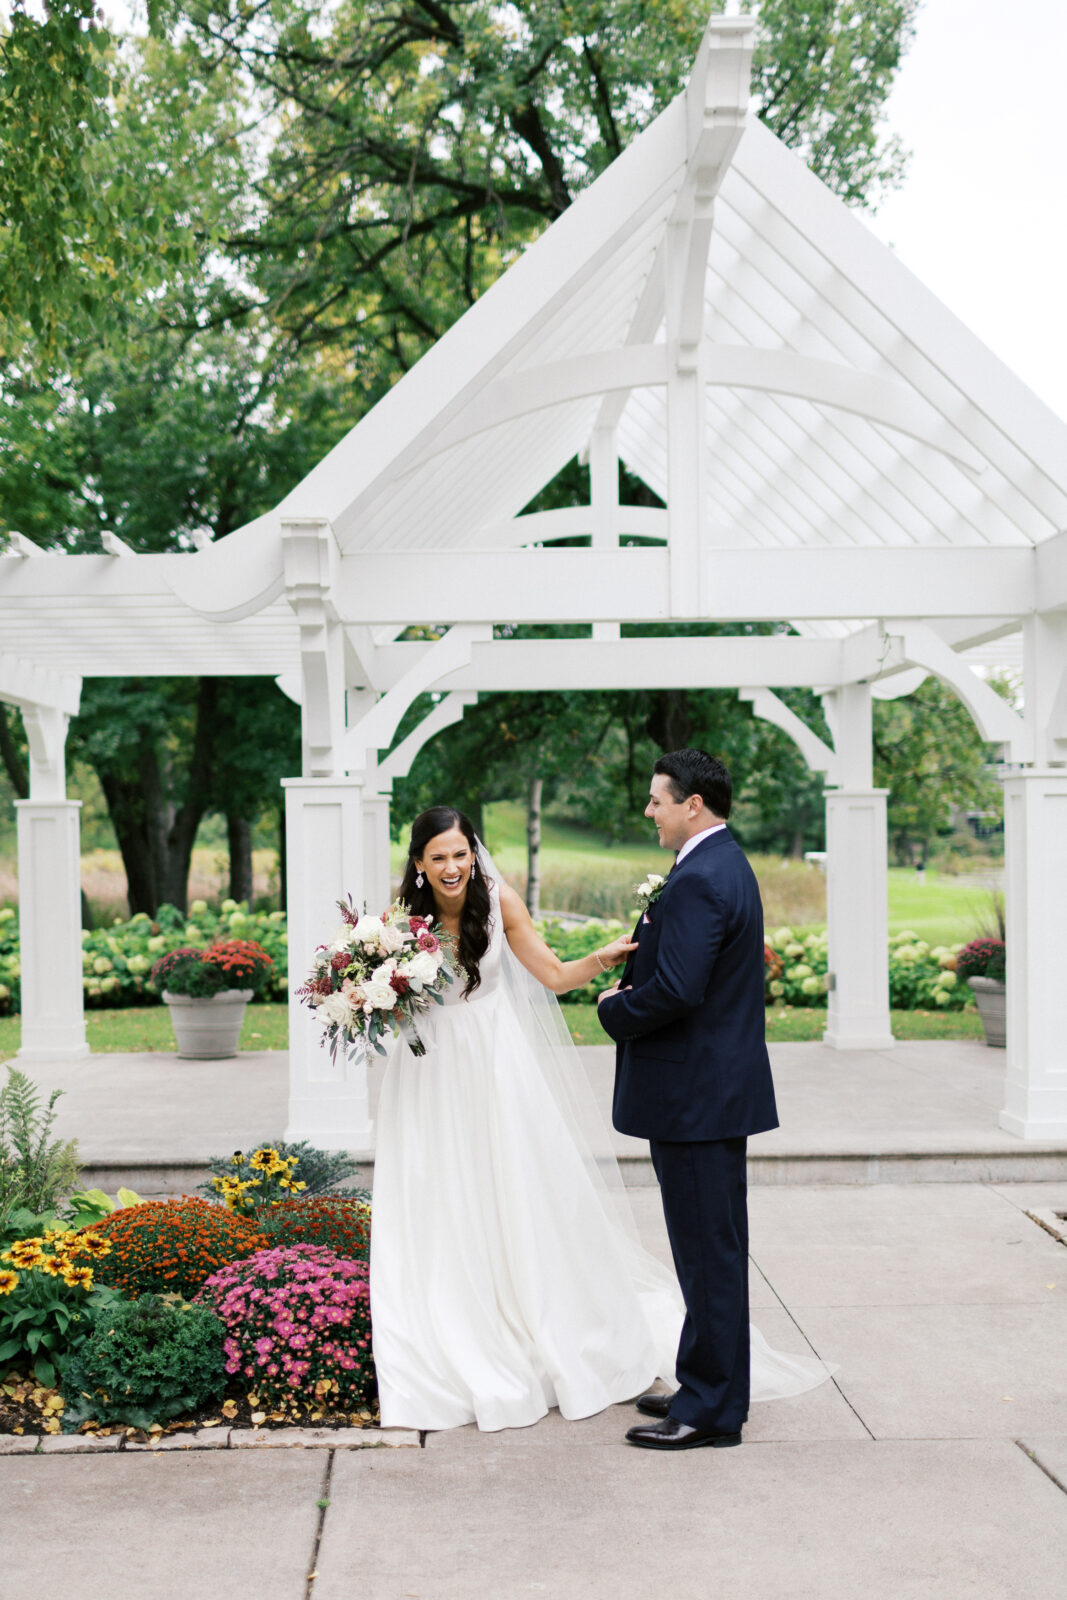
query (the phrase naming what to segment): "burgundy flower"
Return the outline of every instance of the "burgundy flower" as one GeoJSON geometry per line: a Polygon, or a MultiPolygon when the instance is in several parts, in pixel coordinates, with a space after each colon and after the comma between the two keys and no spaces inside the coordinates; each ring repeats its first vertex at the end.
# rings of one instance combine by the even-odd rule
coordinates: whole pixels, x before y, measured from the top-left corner
{"type": "Polygon", "coordinates": [[[411,986],[409,979],[397,971],[393,971],[390,975],[390,985],[396,994],[401,995],[406,993],[410,990],[411,986]]]}
{"type": "Polygon", "coordinates": [[[409,925],[412,933],[417,934],[424,929],[428,929],[429,925],[427,919],[416,915],[409,918],[409,925]]]}
{"type": "Polygon", "coordinates": [[[343,971],[350,964],[351,956],[346,952],[336,952],[331,959],[331,966],[334,971],[343,971]]]}
{"type": "Polygon", "coordinates": [[[421,950],[432,952],[436,952],[439,947],[439,942],[437,938],[425,928],[418,934],[418,945],[421,950]]]}

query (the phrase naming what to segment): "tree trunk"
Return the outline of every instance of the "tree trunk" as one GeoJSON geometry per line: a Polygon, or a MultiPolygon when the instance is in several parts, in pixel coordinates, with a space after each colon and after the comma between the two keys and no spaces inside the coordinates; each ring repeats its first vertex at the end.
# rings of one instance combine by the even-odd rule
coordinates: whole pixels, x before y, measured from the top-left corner
{"type": "Polygon", "coordinates": [[[278,875],[279,879],[278,900],[278,908],[283,912],[287,911],[287,850],[286,827],[286,811],[283,793],[283,798],[278,809],[278,875]]]}
{"type": "Polygon", "coordinates": [[[237,902],[247,901],[249,909],[253,909],[254,890],[252,850],[252,823],[240,814],[227,813],[227,828],[229,852],[229,897],[237,902]]]}
{"type": "Polygon", "coordinates": [[[531,916],[537,918],[540,914],[541,866],[541,808],[543,788],[543,779],[534,776],[529,783],[527,800],[528,804],[527,835],[528,849],[528,871],[526,903],[531,916]]]}
{"type": "Polygon", "coordinates": [[[210,798],[216,716],[217,679],[204,677],[198,681],[197,718],[185,788],[185,799],[174,817],[165,839],[164,897],[184,913],[187,907],[189,874],[196,832],[207,808],[210,798]]]}
{"type": "MultiPolygon", "coordinates": [[[[27,799],[29,795],[28,771],[9,722],[7,705],[0,702],[0,756],[17,799],[27,799]]],[[[16,709],[15,716],[19,715],[16,709]]]]}
{"type": "Polygon", "coordinates": [[[155,857],[150,845],[149,831],[146,825],[144,800],[140,786],[126,780],[99,766],[97,770],[121,854],[127,882],[127,896],[130,914],[141,912],[154,916],[161,898],[158,889],[155,857]]]}

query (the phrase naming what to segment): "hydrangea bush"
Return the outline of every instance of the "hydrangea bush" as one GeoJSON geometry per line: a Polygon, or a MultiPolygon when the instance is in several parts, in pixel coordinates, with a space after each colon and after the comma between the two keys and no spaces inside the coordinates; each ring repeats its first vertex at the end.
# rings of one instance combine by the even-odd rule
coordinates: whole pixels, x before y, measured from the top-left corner
{"type": "Polygon", "coordinates": [[[323,1246],[300,1244],[266,1249],[223,1268],[205,1282],[195,1302],[212,1308],[226,1329],[223,1347],[227,1373],[253,1381],[261,1402],[289,1405],[302,1401],[326,1412],[354,1412],[366,1404],[375,1394],[367,1265],[364,1261],[341,1257],[323,1246]]]}
{"type": "Polygon", "coordinates": [[[191,1298],[206,1280],[221,1267],[260,1250],[268,1242],[255,1222],[202,1199],[184,1198],[179,1200],[155,1201],[119,1210],[82,1232],[106,1240],[112,1249],[98,1264],[97,1281],[111,1285],[130,1297],[148,1293],[174,1293],[191,1298]]]}
{"type": "MultiPolygon", "coordinates": [[[[931,946],[910,929],[889,938],[889,987],[891,1008],[961,1010],[971,1001],[970,991],[962,984],[955,969],[960,946],[931,946]]],[[[827,932],[823,931],[800,937],[790,927],[781,927],[769,933],[765,949],[765,981],[767,1002],[803,1007],[818,1007],[826,1004],[828,962],[827,932]]]]}

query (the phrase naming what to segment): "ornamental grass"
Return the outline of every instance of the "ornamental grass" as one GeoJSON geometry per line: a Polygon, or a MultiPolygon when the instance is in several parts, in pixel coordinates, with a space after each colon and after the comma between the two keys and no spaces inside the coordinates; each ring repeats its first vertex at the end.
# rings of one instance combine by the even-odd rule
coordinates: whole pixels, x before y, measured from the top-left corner
{"type": "Polygon", "coordinates": [[[363,1200],[344,1196],[317,1196],[289,1199],[257,1209],[257,1221],[275,1244],[282,1245],[304,1243],[320,1245],[347,1259],[369,1261],[371,1206],[363,1200]]]}
{"type": "Polygon", "coordinates": [[[195,1301],[212,1308],[226,1329],[223,1346],[227,1372],[253,1381],[260,1401],[288,1406],[303,1404],[320,1413],[355,1412],[373,1397],[376,1389],[372,1351],[368,1269],[365,1262],[342,1257],[319,1245],[300,1244],[267,1249],[222,1268],[204,1284],[195,1301]]]}
{"type": "Polygon", "coordinates": [[[108,1240],[112,1252],[97,1266],[97,1279],[132,1297],[147,1293],[176,1293],[190,1299],[210,1276],[224,1266],[263,1248],[268,1242],[256,1223],[202,1199],[186,1199],[150,1202],[118,1211],[82,1231],[108,1240]]]}

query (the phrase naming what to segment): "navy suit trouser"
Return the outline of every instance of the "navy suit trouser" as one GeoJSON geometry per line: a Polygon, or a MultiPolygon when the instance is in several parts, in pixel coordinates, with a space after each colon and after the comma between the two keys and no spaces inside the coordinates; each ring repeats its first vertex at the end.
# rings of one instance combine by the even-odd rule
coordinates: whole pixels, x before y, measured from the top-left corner
{"type": "Polygon", "coordinates": [[[739,1431],[748,1414],[750,1383],[746,1138],[697,1142],[651,1141],[651,1156],[660,1186],[669,1238],[686,1310],[675,1369],[679,1387],[671,1406],[671,1415],[689,1426],[726,1432],[739,1431]]]}

